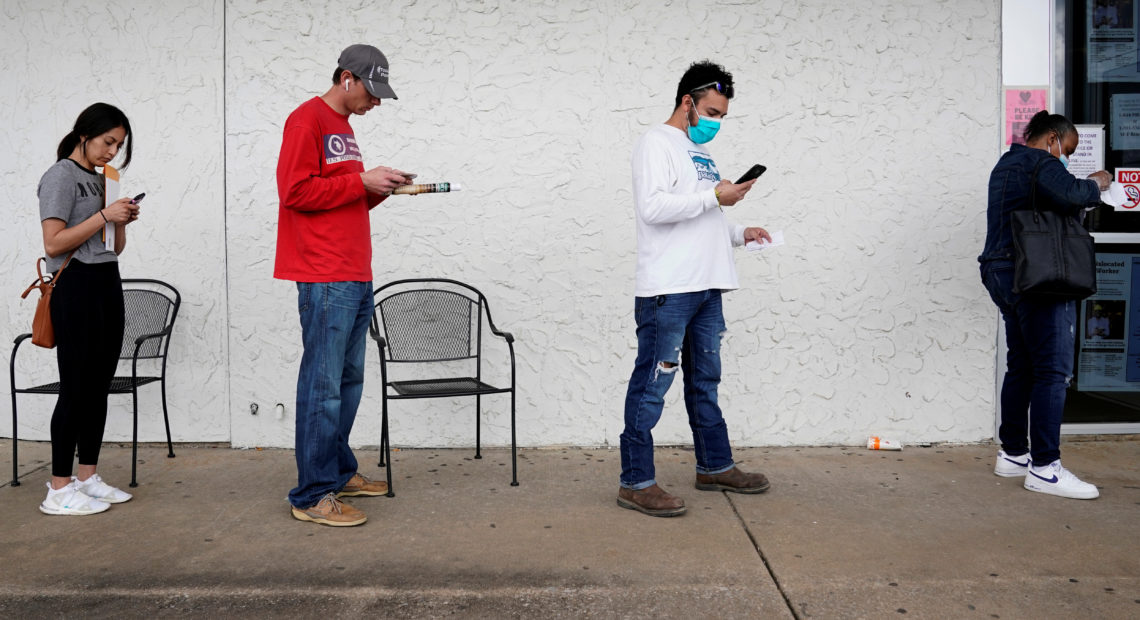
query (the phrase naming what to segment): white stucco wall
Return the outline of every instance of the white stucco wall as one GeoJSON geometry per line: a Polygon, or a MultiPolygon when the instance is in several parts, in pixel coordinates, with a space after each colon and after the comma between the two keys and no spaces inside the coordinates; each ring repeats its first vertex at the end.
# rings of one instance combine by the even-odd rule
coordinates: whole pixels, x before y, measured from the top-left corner
{"type": "MultiPolygon", "coordinates": [[[[77,20],[33,3],[4,0],[0,64],[5,85],[0,100],[13,117],[5,132],[3,201],[13,230],[0,253],[4,268],[3,339],[8,342],[29,322],[33,304],[17,300],[39,246],[34,188],[59,139],[82,106],[100,98],[123,106],[133,120],[140,145],[124,185],[148,191],[146,210],[123,260],[124,274],[164,277],[181,287],[185,299],[171,372],[171,406],[177,440],[230,440],[237,445],[291,446],[295,379],[300,350],[294,286],[272,279],[277,209],[274,175],[282,124],[293,107],[326,89],[340,49],[353,41],[377,44],[392,62],[392,84],[400,98],[352,120],[367,165],[390,165],[419,173],[421,181],[462,181],[463,193],[390,200],[372,212],[375,281],[439,275],[468,281],[489,296],[496,323],[518,337],[519,437],[522,445],[616,444],[622,425],[622,403],[635,352],[632,289],[635,243],[628,160],[633,143],[646,127],[669,117],[677,79],[691,61],[710,57],[734,72],[738,93],[721,134],[709,145],[723,174],[735,177],[756,161],[770,168],[745,202],[727,211],[732,220],[786,232],[788,245],[767,254],[738,254],[742,289],[727,296],[722,405],[737,445],[857,443],[873,432],[911,441],[976,440],[993,433],[995,323],[974,262],[984,236],[985,182],[999,125],[999,1],[882,0],[846,5],[825,1],[748,3],[619,1],[407,2],[393,7],[343,2],[203,1],[186,10],[111,2],[77,20]],[[116,67],[108,80],[92,77],[99,60],[116,67]],[[284,421],[270,413],[277,401],[288,406],[284,421]]],[[[471,445],[471,403],[395,402],[392,433],[395,445],[471,445]]],[[[352,442],[375,445],[379,435],[379,366],[375,350],[368,350],[369,379],[352,442]]],[[[690,442],[678,381],[655,436],[662,443],[690,442]]],[[[507,398],[485,398],[485,443],[508,443],[507,398]]],[[[46,437],[46,413],[21,425],[21,435],[46,437]]],[[[128,417],[115,413],[107,437],[127,436],[128,417]]],[[[153,417],[143,438],[158,439],[161,428],[153,417]]]]}
{"type": "MultiPolygon", "coordinates": [[[[9,360],[14,336],[30,329],[36,294],[23,301],[18,297],[35,275],[34,261],[43,251],[35,189],[43,172],[55,161],[56,147],[84,108],[99,100],[119,106],[129,116],[136,139],[133,164],[122,170],[123,194],[146,192],[138,222],[128,228],[128,246],[120,261],[121,276],[155,278],[171,282],[184,297],[169,362],[168,398],[175,441],[227,441],[230,436],[227,403],[223,85],[223,12],[221,2],[201,0],[141,7],[137,2],[112,0],[107,2],[1,0],[0,17],[0,109],[4,110],[0,195],[5,241],[0,246],[3,285],[0,289],[0,339],[5,363],[9,360]]],[[[21,438],[47,439],[54,397],[22,396],[19,402],[21,438]]],[[[24,343],[18,385],[35,380],[55,381],[55,353],[24,343]]],[[[164,439],[158,385],[140,390],[140,439],[164,439]]],[[[130,396],[112,396],[106,439],[130,439],[130,396]]],[[[8,373],[3,380],[5,394],[0,433],[10,437],[11,423],[8,373]]]]}

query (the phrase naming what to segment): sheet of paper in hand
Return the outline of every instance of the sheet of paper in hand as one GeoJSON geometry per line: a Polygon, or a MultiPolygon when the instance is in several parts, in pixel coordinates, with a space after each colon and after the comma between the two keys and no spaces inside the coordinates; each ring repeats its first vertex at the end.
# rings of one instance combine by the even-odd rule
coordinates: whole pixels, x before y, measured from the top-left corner
{"type": "Polygon", "coordinates": [[[775,231],[770,233],[772,240],[761,243],[754,241],[750,241],[746,243],[745,248],[751,252],[759,252],[771,248],[783,245],[785,243],[784,239],[784,235],[782,231],[775,231]]]}

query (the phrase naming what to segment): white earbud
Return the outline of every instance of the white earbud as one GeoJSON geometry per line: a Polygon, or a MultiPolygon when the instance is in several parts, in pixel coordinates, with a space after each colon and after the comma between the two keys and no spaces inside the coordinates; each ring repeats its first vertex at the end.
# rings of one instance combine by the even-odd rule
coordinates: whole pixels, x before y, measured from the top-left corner
{"type": "Polygon", "coordinates": [[[347,80],[345,80],[344,85],[345,91],[348,92],[349,90],[349,81],[347,80]]]}

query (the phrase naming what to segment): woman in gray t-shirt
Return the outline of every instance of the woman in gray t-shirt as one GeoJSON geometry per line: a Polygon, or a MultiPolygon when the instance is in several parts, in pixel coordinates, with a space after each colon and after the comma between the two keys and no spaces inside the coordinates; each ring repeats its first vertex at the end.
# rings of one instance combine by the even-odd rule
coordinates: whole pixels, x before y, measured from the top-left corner
{"type": "Polygon", "coordinates": [[[112,503],[126,502],[132,496],[103,482],[96,470],[107,414],[107,397],[117,365],[124,328],[123,292],[116,259],[126,245],[126,226],[139,218],[139,206],[126,197],[105,206],[105,178],[95,170],[106,165],[124,149],[123,168],[130,164],[133,139],[128,119],[116,106],[97,102],[83,111],[57,149],[57,162],[42,176],[38,188],[42,232],[48,268],[57,274],[51,307],[60,379],[60,393],[51,421],[52,477],[40,511],[53,515],[85,515],[106,511],[112,503]],[[105,227],[114,229],[114,243],[104,242],[105,227]],[[73,456],[78,452],[78,476],[72,477],[73,456]]]}

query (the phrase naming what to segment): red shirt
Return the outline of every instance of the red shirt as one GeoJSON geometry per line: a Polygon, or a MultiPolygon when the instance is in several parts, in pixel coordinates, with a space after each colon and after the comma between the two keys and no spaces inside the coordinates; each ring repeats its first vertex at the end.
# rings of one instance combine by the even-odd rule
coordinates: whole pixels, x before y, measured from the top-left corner
{"type": "Polygon", "coordinates": [[[359,175],[365,169],[347,115],[340,115],[319,97],[314,97],[297,108],[286,120],[277,171],[277,180],[280,204],[277,246],[274,278],[302,282],[372,281],[369,211],[384,198],[367,192],[359,175]]]}

